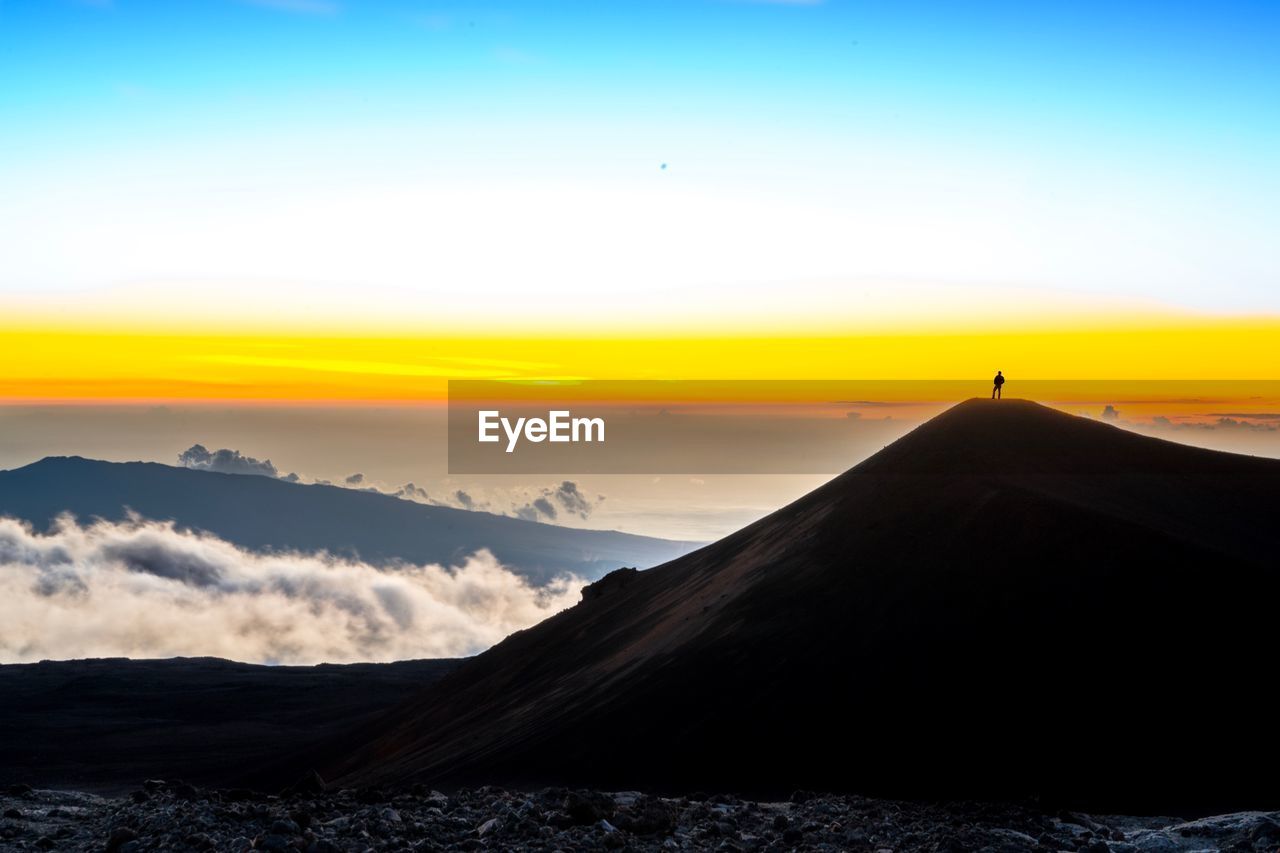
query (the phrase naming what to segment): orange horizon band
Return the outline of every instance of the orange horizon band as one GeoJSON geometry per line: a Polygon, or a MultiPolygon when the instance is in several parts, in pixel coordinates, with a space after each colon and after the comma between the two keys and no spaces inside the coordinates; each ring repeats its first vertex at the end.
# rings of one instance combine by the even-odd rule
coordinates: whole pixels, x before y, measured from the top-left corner
{"type": "Polygon", "coordinates": [[[1033,333],[741,337],[365,337],[266,335],[145,334],[56,330],[0,332],[0,399],[11,404],[25,401],[188,402],[270,402],[281,404],[421,405],[446,400],[448,379],[541,380],[609,379],[620,380],[829,380],[876,379],[986,382],[998,367],[1015,383],[1026,377],[1047,380],[1148,382],[1159,379],[1189,384],[1226,378],[1241,383],[1280,380],[1280,323],[1207,323],[1194,328],[1033,333]]]}

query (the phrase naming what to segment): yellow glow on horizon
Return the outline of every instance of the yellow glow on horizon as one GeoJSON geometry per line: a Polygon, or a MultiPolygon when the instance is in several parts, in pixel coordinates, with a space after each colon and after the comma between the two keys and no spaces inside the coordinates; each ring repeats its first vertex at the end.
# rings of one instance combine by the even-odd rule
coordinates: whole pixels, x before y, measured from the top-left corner
{"type": "Polygon", "coordinates": [[[448,378],[537,379],[844,379],[985,380],[999,367],[1012,379],[1135,380],[1280,380],[1280,319],[1204,320],[1146,327],[1098,327],[1073,330],[819,335],[546,334],[517,336],[438,334],[417,336],[193,333],[167,334],[58,327],[11,329],[0,334],[0,399],[8,401],[222,401],[308,403],[314,402],[422,404],[442,401],[448,378]]]}

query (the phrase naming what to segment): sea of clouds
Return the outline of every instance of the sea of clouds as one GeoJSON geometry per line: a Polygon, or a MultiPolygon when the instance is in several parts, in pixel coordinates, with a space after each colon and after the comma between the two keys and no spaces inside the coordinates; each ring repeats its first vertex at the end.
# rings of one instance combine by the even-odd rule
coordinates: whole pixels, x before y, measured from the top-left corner
{"type": "Polygon", "coordinates": [[[177,530],[170,524],[140,520],[81,525],[65,518],[44,534],[19,521],[0,518],[0,663],[93,657],[215,656],[246,662],[301,664],[468,656],[577,602],[584,580],[566,575],[543,587],[533,587],[482,550],[459,566],[408,565],[380,568],[323,554],[253,553],[210,535],[177,530]]]}

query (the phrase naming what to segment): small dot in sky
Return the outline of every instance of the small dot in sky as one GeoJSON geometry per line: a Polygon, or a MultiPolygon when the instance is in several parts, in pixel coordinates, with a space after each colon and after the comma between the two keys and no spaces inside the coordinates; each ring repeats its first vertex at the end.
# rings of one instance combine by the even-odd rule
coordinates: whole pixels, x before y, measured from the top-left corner
{"type": "Polygon", "coordinates": [[[667,163],[663,163],[659,166],[661,170],[666,170],[668,166],[668,164],[667,163]]]}

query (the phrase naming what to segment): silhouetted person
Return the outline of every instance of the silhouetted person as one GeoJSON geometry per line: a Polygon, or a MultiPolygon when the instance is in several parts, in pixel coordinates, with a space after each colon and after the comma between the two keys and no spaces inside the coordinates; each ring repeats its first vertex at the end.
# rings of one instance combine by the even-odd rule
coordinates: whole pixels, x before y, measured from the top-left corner
{"type": "Polygon", "coordinates": [[[992,399],[1000,399],[1002,386],[1006,380],[998,369],[996,376],[994,378],[994,385],[992,393],[992,399]]]}

